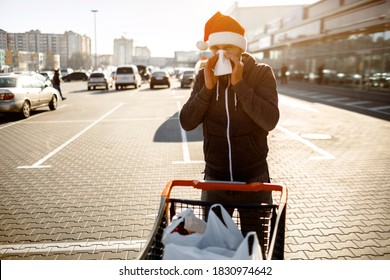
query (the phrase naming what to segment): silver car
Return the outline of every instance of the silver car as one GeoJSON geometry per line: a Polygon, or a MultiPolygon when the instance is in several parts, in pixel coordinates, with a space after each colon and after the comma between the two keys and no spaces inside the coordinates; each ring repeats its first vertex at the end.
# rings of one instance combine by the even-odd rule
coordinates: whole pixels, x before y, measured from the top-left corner
{"type": "Polygon", "coordinates": [[[56,110],[59,98],[60,98],[58,91],[52,87],[45,85],[36,75],[26,74],[0,74],[0,112],[20,112],[24,118],[30,117],[31,111],[40,107],[47,106],[52,110],[56,110]]]}
{"type": "Polygon", "coordinates": [[[88,84],[87,86],[88,90],[95,89],[97,88],[95,87],[103,87],[107,90],[113,86],[113,81],[112,77],[105,74],[101,72],[95,72],[90,75],[88,80],[88,84]]]}

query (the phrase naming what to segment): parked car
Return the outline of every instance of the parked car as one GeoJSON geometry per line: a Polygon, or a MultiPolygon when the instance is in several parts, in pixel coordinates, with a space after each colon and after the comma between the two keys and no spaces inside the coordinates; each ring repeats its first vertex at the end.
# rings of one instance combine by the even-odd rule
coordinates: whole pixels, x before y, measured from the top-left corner
{"type": "Polygon", "coordinates": [[[68,75],[64,77],[62,77],[62,79],[64,82],[77,81],[87,81],[88,79],[88,75],[84,72],[73,72],[68,75]]]}
{"type": "Polygon", "coordinates": [[[28,118],[31,114],[31,111],[40,107],[47,106],[52,110],[56,110],[58,102],[60,98],[58,91],[52,87],[45,85],[36,75],[28,74],[2,74],[0,77],[0,112],[20,112],[24,118],[28,118]]]}
{"type": "Polygon", "coordinates": [[[195,70],[186,70],[183,72],[180,82],[181,80],[181,88],[183,88],[187,86],[191,87],[195,79],[195,70]]]}
{"type": "Polygon", "coordinates": [[[338,80],[337,73],[335,70],[331,69],[323,69],[322,72],[323,73],[322,82],[324,84],[329,84],[338,80]]]}
{"type": "Polygon", "coordinates": [[[51,81],[52,80],[54,76],[54,72],[52,71],[40,71],[39,74],[40,74],[46,78],[47,79],[51,81]]]}
{"type": "Polygon", "coordinates": [[[140,74],[139,74],[137,66],[133,65],[129,65],[125,66],[121,66],[117,68],[115,76],[115,87],[117,91],[119,88],[123,89],[123,88],[131,85],[135,87],[136,88],[141,87],[141,85],[142,79],[140,74]]]}
{"type": "Polygon", "coordinates": [[[388,88],[390,85],[390,73],[374,73],[373,75],[369,77],[368,82],[369,86],[372,87],[388,88]]]}
{"type": "Polygon", "coordinates": [[[165,71],[157,70],[159,71],[154,71],[151,76],[150,83],[150,88],[153,89],[156,85],[161,86],[167,86],[169,89],[170,85],[170,78],[169,74],[165,71]]]}
{"type": "Polygon", "coordinates": [[[72,68],[66,68],[64,69],[60,69],[60,76],[61,78],[66,76],[74,72],[72,68]]]}
{"type": "Polygon", "coordinates": [[[195,67],[195,75],[197,75],[201,69],[202,69],[206,66],[208,59],[203,59],[201,60],[200,60],[196,63],[194,69],[195,67]]]}
{"type": "Polygon", "coordinates": [[[306,80],[308,75],[303,71],[293,70],[295,71],[290,72],[288,76],[288,78],[289,80],[302,81],[306,80]]]}
{"type": "Polygon", "coordinates": [[[103,87],[107,90],[113,86],[113,80],[111,76],[109,75],[107,75],[102,72],[94,72],[89,76],[87,88],[89,89],[87,90],[96,89],[96,87],[103,87]]]}
{"type": "Polygon", "coordinates": [[[31,72],[31,74],[35,76],[40,80],[47,86],[52,86],[52,82],[51,79],[49,79],[40,73],[35,72],[31,72]]]}

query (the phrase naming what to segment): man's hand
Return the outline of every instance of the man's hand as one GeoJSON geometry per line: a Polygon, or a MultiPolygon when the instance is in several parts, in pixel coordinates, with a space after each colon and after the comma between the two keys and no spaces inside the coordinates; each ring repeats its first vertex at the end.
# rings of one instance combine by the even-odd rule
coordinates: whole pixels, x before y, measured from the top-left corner
{"type": "Polygon", "coordinates": [[[227,53],[225,53],[225,57],[233,62],[234,65],[233,70],[231,76],[231,84],[234,85],[235,85],[242,80],[244,65],[244,63],[239,59],[235,56],[231,54],[227,53]]]}
{"type": "Polygon", "coordinates": [[[216,54],[209,58],[208,60],[205,67],[204,68],[204,72],[205,84],[206,88],[210,90],[214,88],[218,80],[218,76],[214,76],[214,70],[216,63],[218,59],[218,54],[216,54]]]}
{"type": "MultiPolygon", "coordinates": [[[[218,76],[214,76],[214,70],[216,63],[218,59],[218,54],[216,53],[207,61],[204,72],[205,80],[205,84],[206,88],[210,90],[214,88],[218,80],[218,76]]],[[[224,56],[228,59],[233,62],[233,70],[231,76],[231,85],[235,85],[242,80],[244,65],[242,61],[240,59],[233,55],[225,52],[224,56]]]]}

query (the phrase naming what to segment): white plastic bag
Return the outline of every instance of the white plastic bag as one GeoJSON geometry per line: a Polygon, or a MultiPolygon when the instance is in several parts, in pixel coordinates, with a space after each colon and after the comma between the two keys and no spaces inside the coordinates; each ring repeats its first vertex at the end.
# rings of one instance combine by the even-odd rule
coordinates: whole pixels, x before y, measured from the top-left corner
{"type": "Polygon", "coordinates": [[[192,246],[180,245],[172,243],[165,245],[165,248],[163,258],[165,260],[262,260],[261,248],[258,241],[257,236],[255,232],[249,232],[241,243],[236,250],[231,250],[226,248],[210,246],[202,249],[192,246]],[[251,244],[250,239],[253,238],[253,242],[251,244]]]}
{"type": "Polygon", "coordinates": [[[244,238],[241,232],[229,214],[222,205],[218,204],[214,204],[210,209],[208,216],[207,226],[202,238],[198,246],[201,249],[212,246],[213,247],[219,247],[228,249],[233,250],[237,249],[237,248],[244,238]],[[214,211],[216,209],[220,209],[222,221],[214,211]]]}
{"type": "Polygon", "coordinates": [[[200,241],[202,237],[202,233],[206,230],[206,223],[201,219],[197,218],[194,214],[192,209],[188,208],[179,214],[177,218],[173,220],[171,224],[165,228],[162,239],[163,244],[167,244],[174,243],[178,245],[197,246],[200,241]],[[179,233],[173,231],[184,221],[184,228],[190,231],[194,233],[186,235],[182,235],[179,233]]]}
{"type": "MultiPolygon", "coordinates": [[[[164,230],[163,242],[165,246],[163,259],[168,260],[186,260],[190,259],[199,260],[210,260],[239,259],[244,260],[257,259],[261,259],[262,256],[256,233],[252,232],[248,233],[244,240],[242,234],[226,210],[219,204],[215,204],[210,208],[206,230],[202,233],[195,233],[187,235],[181,235],[176,232],[172,232],[176,226],[186,218],[180,218],[176,220],[164,230]],[[254,241],[251,249],[252,253],[249,255],[249,238],[253,237],[254,241]],[[220,209],[221,215],[221,220],[218,216],[213,209],[220,209]]],[[[186,211],[178,216],[191,216],[194,214],[186,211]]]]}
{"type": "Polygon", "coordinates": [[[235,252],[232,250],[227,249],[218,247],[209,247],[202,249],[197,247],[181,245],[171,243],[166,245],[165,246],[163,260],[226,260],[231,259],[235,252]]]}
{"type": "Polygon", "coordinates": [[[261,260],[263,259],[262,252],[258,239],[256,232],[252,231],[247,233],[246,237],[237,249],[232,259],[239,260],[261,260]]]}

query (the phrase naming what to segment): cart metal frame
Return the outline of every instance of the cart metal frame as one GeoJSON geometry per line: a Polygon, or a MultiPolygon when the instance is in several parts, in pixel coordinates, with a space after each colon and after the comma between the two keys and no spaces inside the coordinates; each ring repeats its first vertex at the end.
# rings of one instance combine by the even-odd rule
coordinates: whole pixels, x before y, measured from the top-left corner
{"type": "MultiPolygon", "coordinates": [[[[182,180],[170,180],[167,184],[162,192],[158,214],[154,225],[145,245],[141,250],[137,259],[144,260],[157,260],[162,259],[164,248],[162,241],[163,232],[175,215],[187,208],[197,208],[195,214],[200,218],[205,219],[205,215],[201,214],[206,207],[210,207],[213,203],[199,200],[192,200],[171,198],[171,192],[174,187],[192,187],[201,190],[223,190],[248,192],[269,191],[279,194],[278,203],[269,204],[244,204],[221,204],[227,209],[245,208],[249,211],[258,211],[269,214],[270,219],[264,219],[260,221],[265,233],[262,237],[258,235],[259,242],[264,253],[264,259],[271,260],[280,260],[284,259],[284,248],[287,198],[288,194],[287,187],[281,185],[268,183],[258,183],[260,182],[251,183],[212,181],[182,180]]],[[[239,227],[239,217],[233,214],[232,218],[239,227]]],[[[256,231],[256,227],[252,230],[256,231]]]]}

